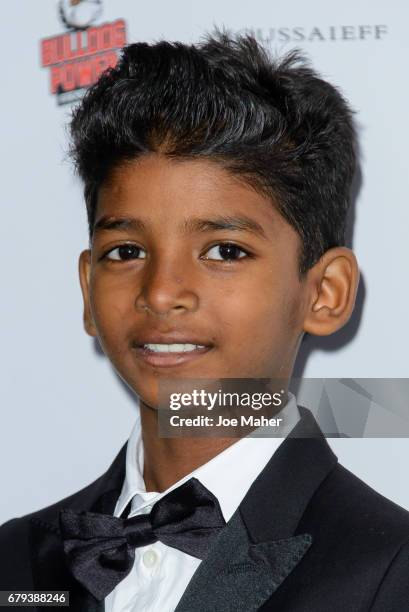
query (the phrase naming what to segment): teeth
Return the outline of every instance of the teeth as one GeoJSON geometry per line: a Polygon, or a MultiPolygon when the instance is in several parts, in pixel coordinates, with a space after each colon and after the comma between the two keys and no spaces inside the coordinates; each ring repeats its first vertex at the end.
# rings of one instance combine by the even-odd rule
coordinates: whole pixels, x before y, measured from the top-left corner
{"type": "Polygon", "coordinates": [[[173,343],[175,344],[145,344],[143,348],[156,352],[186,352],[195,350],[199,348],[205,348],[204,345],[186,344],[179,344],[173,343]]]}

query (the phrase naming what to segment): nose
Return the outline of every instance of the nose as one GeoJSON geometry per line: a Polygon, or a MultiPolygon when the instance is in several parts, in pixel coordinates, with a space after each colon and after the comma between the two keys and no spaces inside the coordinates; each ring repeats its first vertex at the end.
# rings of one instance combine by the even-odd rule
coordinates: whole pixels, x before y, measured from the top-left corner
{"type": "Polygon", "coordinates": [[[187,312],[197,310],[199,299],[197,293],[194,288],[194,279],[185,262],[181,262],[177,257],[170,261],[168,257],[158,259],[152,262],[146,267],[144,276],[135,301],[135,307],[139,310],[146,310],[158,316],[168,316],[172,314],[187,312]]]}

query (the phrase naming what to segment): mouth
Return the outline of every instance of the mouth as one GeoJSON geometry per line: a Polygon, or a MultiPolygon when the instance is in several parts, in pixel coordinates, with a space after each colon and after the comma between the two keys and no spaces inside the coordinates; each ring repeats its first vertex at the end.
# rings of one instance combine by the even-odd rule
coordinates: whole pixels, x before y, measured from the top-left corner
{"type": "Polygon", "coordinates": [[[138,344],[133,346],[136,355],[146,363],[156,367],[168,367],[181,365],[201,357],[212,349],[214,345],[205,345],[185,342],[187,343],[152,343],[138,344]]]}

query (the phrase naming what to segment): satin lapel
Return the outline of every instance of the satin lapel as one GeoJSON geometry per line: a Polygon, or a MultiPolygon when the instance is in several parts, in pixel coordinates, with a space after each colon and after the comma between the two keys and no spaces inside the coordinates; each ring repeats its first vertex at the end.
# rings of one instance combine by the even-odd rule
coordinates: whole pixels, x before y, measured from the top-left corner
{"type": "Polygon", "coordinates": [[[196,610],[211,612],[218,610],[225,612],[251,612],[259,609],[271,596],[302,559],[313,543],[310,534],[297,533],[297,527],[311,498],[324,479],[335,466],[337,461],[310,412],[300,406],[301,419],[288,438],[281,444],[264,469],[253,483],[236,512],[227,524],[209,554],[198,567],[178,605],[175,612],[189,612],[196,610]]]}
{"type": "MultiPolygon", "coordinates": [[[[100,603],[79,584],[72,576],[65,564],[64,554],[59,529],[59,510],[69,508],[78,511],[82,510],[112,514],[121,489],[125,473],[125,464],[126,444],[125,444],[106,473],[93,483],[79,492],[55,505],[34,514],[30,521],[31,525],[30,541],[32,561],[34,589],[39,590],[64,590],[70,592],[70,612],[104,612],[104,602],[100,603]]],[[[39,607],[38,610],[49,610],[45,607],[39,607]]]]}
{"type": "Polygon", "coordinates": [[[196,609],[202,612],[213,612],[218,609],[227,612],[251,612],[259,609],[274,592],[298,563],[310,546],[312,540],[308,534],[282,540],[252,544],[239,512],[236,512],[220,535],[216,545],[212,549],[205,561],[198,568],[174,612],[191,612],[196,609]]]}

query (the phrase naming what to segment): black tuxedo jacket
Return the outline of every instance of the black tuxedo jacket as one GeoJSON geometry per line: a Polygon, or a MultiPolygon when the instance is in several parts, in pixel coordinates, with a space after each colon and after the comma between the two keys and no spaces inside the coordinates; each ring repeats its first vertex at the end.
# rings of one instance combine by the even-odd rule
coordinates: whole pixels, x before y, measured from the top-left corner
{"type": "MultiPolygon", "coordinates": [[[[302,418],[292,433],[281,445],[252,485],[240,505],[191,579],[175,612],[250,612],[258,610],[276,612],[403,612],[409,609],[409,513],[375,492],[338,463],[310,412],[300,406],[302,418]]],[[[104,605],[96,601],[71,575],[65,566],[58,524],[59,509],[67,508],[112,514],[125,478],[125,444],[107,472],[92,484],[71,496],[49,507],[6,523],[0,529],[0,590],[70,590],[70,612],[103,612],[104,605]]]]}

